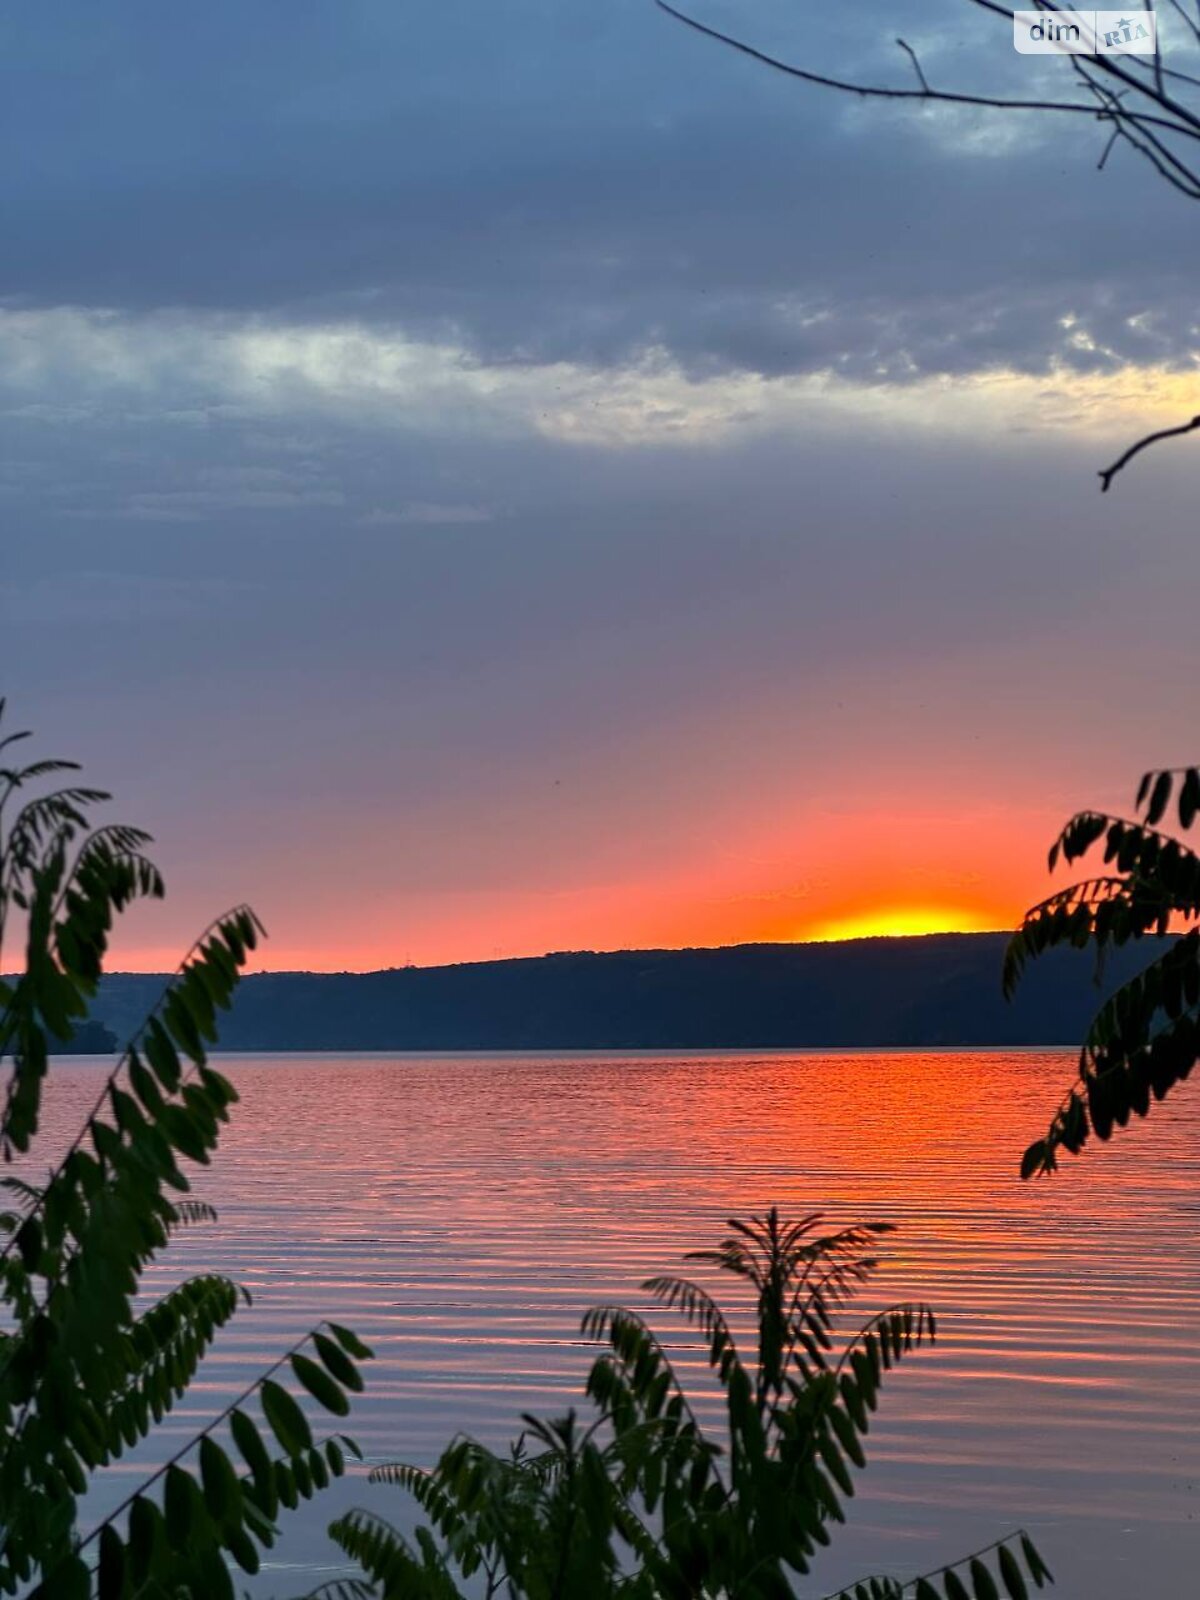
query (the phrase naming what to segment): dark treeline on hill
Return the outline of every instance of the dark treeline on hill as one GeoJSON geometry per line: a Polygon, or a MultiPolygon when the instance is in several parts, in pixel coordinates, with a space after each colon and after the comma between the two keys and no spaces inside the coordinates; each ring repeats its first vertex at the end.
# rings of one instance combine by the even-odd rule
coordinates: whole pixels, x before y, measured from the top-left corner
{"type": "MultiPolygon", "coordinates": [[[[1041,1045],[1077,1043],[1102,997],[1152,958],[1152,943],[1114,952],[1098,987],[1093,955],[1053,950],[1027,972],[1013,1002],[1005,1002],[999,987],[1006,934],[945,935],[818,944],[763,944],[714,949],[583,953],[358,974],[268,973],[244,979],[222,1038],[223,1050],[502,1050],[1041,1045]]],[[[95,1013],[123,1039],[164,981],[150,975],[114,974],[105,979],[95,1013]]]]}
{"type": "Polygon", "coordinates": [[[108,1054],[116,1051],[120,1042],[113,1031],[99,1022],[89,1018],[76,1026],[74,1037],[65,1045],[55,1046],[61,1053],[72,1054],[108,1054]]]}

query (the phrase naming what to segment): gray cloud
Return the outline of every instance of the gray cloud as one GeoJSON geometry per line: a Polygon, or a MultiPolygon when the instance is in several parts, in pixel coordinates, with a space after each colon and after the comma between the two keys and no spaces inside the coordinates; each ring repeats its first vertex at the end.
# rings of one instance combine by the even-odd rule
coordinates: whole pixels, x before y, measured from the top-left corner
{"type": "MultiPolygon", "coordinates": [[[[873,115],[782,83],[674,29],[644,0],[452,0],[418,9],[383,1],[78,4],[11,14],[0,64],[6,234],[0,265],[4,686],[21,716],[129,796],[134,819],[165,820],[172,940],[224,901],[250,894],[287,942],[313,942],[314,903],[294,863],[315,862],[342,884],[314,918],[331,951],[347,947],[364,907],[386,904],[399,949],[419,946],[432,901],[514,883],[548,897],[613,889],[652,868],[722,861],[799,809],[887,793],[899,766],[925,771],[943,813],[946,770],[976,810],[1017,802],[1027,761],[1051,810],[1171,754],[1191,711],[1191,598],[1200,577],[1190,459],[1182,447],[1137,476],[1136,498],[1093,495],[1100,441],[1081,437],[1114,396],[1070,382],[1143,362],[1189,370],[1196,337],[1187,208],[1129,161],[1096,175],[1091,130],[873,115]],[[932,381],[1009,370],[1048,378],[971,412],[986,385],[932,381]]],[[[913,24],[937,70],[1023,71],[995,36],[935,25],[933,0],[820,9],[830,57],[894,70],[892,36],[913,24]]],[[[790,46],[798,8],[763,6],[767,42],[790,46]]],[[[805,857],[800,836],[775,882],[842,870],[805,857]]],[[[751,880],[700,887],[711,899],[759,892],[751,880]]],[[[504,936],[481,922],[482,954],[504,936]]]]}
{"type": "MultiPolygon", "coordinates": [[[[418,12],[357,0],[330,17],[264,0],[253,15],[225,0],[186,22],[136,4],[115,16],[81,4],[62,7],[52,51],[34,21],[18,22],[1,68],[9,149],[22,149],[21,168],[6,175],[10,211],[0,288],[11,304],[254,312],[296,321],[350,318],[469,348],[487,362],[621,364],[658,345],[691,371],[719,367],[769,374],[831,370],[896,380],[1009,365],[1039,373],[1055,360],[1082,371],[1130,360],[1188,361],[1196,343],[1188,208],[1132,159],[1097,175],[1094,129],[1057,123],[927,114],[864,113],[843,100],[781,81],[669,23],[646,0],[481,7],[459,0],[418,12]]],[[[900,25],[924,40],[931,71],[1022,82],[1003,28],[957,0],[840,8],[816,37],[792,9],[764,2],[723,16],[783,50],[897,74],[891,40],[900,25]]]]}

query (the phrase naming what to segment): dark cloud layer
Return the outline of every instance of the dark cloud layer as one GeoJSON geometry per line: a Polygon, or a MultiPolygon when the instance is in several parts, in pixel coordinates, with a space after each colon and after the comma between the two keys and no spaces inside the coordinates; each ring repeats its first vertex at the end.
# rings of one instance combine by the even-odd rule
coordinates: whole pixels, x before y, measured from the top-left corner
{"type": "MultiPolygon", "coordinates": [[[[1097,175],[1092,130],[875,114],[779,81],[672,26],[645,0],[484,0],[64,4],[7,11],[0,28],[4,241],[0,256],[0,608],[4,685],[20,716],[126,796],[133,816],[160,826],[173,889],[166,942],[187,938],[224,899],[254,898],[289,950],[331,962],[729,934],[675,915],[682,896],[727,900],[853,869],[787,823],[864,807],[876,850],[895,834],[894,805],[938,819],[959,795],[968,827],[1037,798],[1038,845],[1061,809],[1178,752],[1170,735],[1190,714],[1192,599],[1200,569],[1186,452],[1166,453],[1127,495],[1095,496],[1093,472],[1143,402],[1112,418],[1081,380],[1125,363],[1186,364],[1195,337],[1188,208],[1130,161],[1097,175]],[[628,921],[621,897],[632,883],[655,914],[628,921]],[[1064,369],[1049,383],[971,375],[1064,369]],[[597,933],[589,894],[618,907],[597,933]]],[[[829,58],[894,72],[892,35],[909,28],[939,72],[1017,73],[1006,38],[963,26],[957,0],[762,10],[768,40],[786,47],[799,15],[820,14],[829,58]]]]}
{"type": "MultiPolygon", "coordinates": [[[[679,29],[644,0],[397,5],[219,4],[188,11],[146,4],[62,5],[6,21],[0,135],[10,153],[0,295],[15,303],[204,308],[307,317],[351,316],[465,344],[487,360],[621,362],[659,345],[689,368],[724,367],[772,374],[828,368],[857,376],[956,373],[1004,363],[1037,372],[1056,359],[1082,370],[1132,359],[1186,360],[1195,339],[1185,205],[1130,158],[1097,175],[1095,129],[989,118],[864,113],[836,97],[788,83],[679,29]]],[[[875,67],[900,23],[914,27],[943,74],[1013,77],[1015,56],[1003,30],[960,2],[818,8],[821,27],[768,2],[716,13],[788,49],[875,67]]]]}

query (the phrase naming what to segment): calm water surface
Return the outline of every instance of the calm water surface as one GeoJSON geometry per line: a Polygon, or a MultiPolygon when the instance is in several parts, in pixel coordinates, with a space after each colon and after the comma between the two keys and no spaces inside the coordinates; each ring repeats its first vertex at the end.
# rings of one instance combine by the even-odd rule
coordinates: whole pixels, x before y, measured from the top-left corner
{"type": "MultiPolygon", "coordinates": [[[[223,1332],[170,1436],[218,1410],[249,1377],[324,1313],[354,1326],[376,1349],[365,1400],[350,1424],[368,1458],[430,1461],[454,1430],[506,1442],[521,1411],[561,1408],[578,1393],[591,1356],[577,1336],[579,1312],[596,1299],[640,1303],[637,1282],[719,1237],[726,1217],[767,1207],[826,1210],[835,1221],[883,1217],[901,1226],[862,1315],[900,1298],[925,1297],[938,1310],[942,1339],[895,1374],[885,1392],[848,1524],[803,1595],[816,1597],[865,1572],[915,1573],[1022,1524],[1035,1534],[1057,1576],[1061,1600],[1121,1600],[1200,1593],[1200,1103],[1194,1093],[1039,1185],[1020,1185],[1014,1167],[1021,1148],[1043,1125],[1073,1066],[1066,1052],[565,1057],[253,1056],[222,1059],[243,1096],[215,1167],[195,1188],[220,1206],[219,1224],[185,1234],[159,1272],[162,1287],[188,1271],[225,1270],[250,1288],[255,1302],[223,1332]]],[[[366,1504],[406,1522],[405,1498],[357,1478],[291,1518],[255,1593],[292,1596],[342,1568],[321,1529],[346,1504],[366,1504]]],[[[41,1156],[68,1138],[103,1069],[95,1062],[56,1065],[41,1156]]],[[[699,1395],[710,1382],[685,1334],[657,1313],[699,1395]]],[[[123,1464],[102,1491],[110,1505],[130,1488],[132,1467],[123,1464]]]]}

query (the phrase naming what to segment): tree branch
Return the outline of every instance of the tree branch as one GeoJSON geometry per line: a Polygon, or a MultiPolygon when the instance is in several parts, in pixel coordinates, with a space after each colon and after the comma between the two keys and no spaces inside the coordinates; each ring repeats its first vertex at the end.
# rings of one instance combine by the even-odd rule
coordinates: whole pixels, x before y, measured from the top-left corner
{"type": "MultiPolygon", "coordinates": [[[[1124,55],[1070,56],[1071,65],[1093,99],[1085,102],[1068,99],[1034,99],[932,89],[914,49],[903,39],[895,40],[915,71],[918,87],[903,87],[841,78],[789,62],[687,14],[668,0],[653,0],[658,9],[679,23],[777,72],[803,82],[866,99],[952,105],[995,110],[1052,112],[1089,118],[1109,126],[1110,131],[1097,165],[1103,170],[1115,144],[1121,139],[1146,159],[1171,186],[1192,200],[1200,200],[1200,170],[1171,147],[1171,140],[1200,141],[1200,112],[1171,93],[1167,80],[1191,87],[1200,87],[1194,75],[1177,71],[1164,64],[1160,45],[1149,64],[1124,55]]],[[[1107,492],[1115,478],[1139,452],[1161,441],[1200,430],[1200,415],[1178,426],[1154,432],[1134,443],[1110,466],[1099,473],[1102,492],[1107,492]]],[[[971,5],[1012,21],[1014,11],[999,0],[968,0],[971,5]]],[[[1168,1],[1200,44],[1200,2],[1195,21],[1179,0],[1168,1]]],[[[1070,17],[1075,7],[1048,0],[1035,0],[1037,10],[1070,17]]],[[[1144,9],[1154,13],[1154,0],[1147,0],[1144,9]]]]}
{"type": "Polygon", "coordinates": [[[1143,450],[1163,440],[1184,435],[1200,429],[1200,414],[1186,423],[1151,433],[1134,443],[1110,466],[1099,473],[1102,492],[1107,492],[1114,477],[1121,472],[1130,461],[1143,450]]]}
{"type": "MultiPolygon", "coordinates": [[[[978,92],[935,90],[922,79],[922,87],[908,88],[843,79],[786,61],[677,9],[669,0],[653,0],[657,8],[681,24],[773,70],[803,82],[868,99],[959,105],[984,109],[1051,112],[1092,118],[1105,117],[1092,102],[988,95],[978,92]]],[[[1130,119],[1175,135],[1200,141],[1200,118],[1165,95],[1161,100],[1168,114],[1127,112],[1130,119]]],[[[1115,65],[1112,58],[1091,58],[1100,69],[1142,93],[1158,99],[1152,85],[1134,77],[1128,69],[1115,65]]],[[[1011,19],[1012,11],[986,0],[971,1],[1011,19]]]]}

